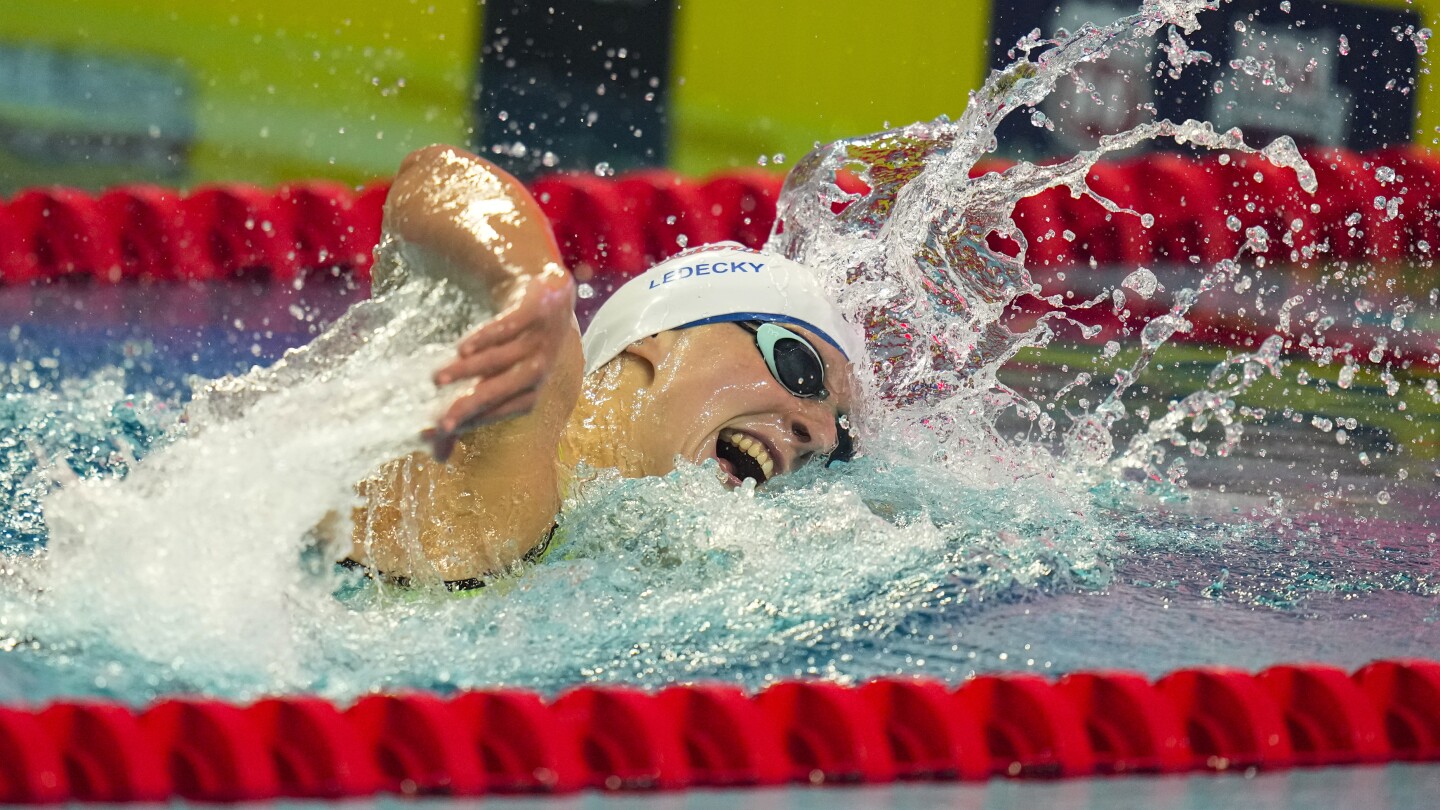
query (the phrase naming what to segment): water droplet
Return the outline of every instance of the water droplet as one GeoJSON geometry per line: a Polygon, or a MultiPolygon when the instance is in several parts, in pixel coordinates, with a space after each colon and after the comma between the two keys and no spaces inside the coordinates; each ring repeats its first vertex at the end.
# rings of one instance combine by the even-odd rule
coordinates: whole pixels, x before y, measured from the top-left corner
{"type": "Polygon", "coordinates": [[[1159,285],[1156,277],[1152,271],[1144,267],[1140,267],[1128,274],[1122,282],[1122,287],[1126,288],[1147,299],[1155,293],[1159,285]]]}

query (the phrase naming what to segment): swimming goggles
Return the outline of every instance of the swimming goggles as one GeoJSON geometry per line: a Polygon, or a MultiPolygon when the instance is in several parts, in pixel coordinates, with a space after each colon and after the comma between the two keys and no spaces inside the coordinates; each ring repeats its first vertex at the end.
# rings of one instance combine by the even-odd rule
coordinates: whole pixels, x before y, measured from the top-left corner
{"type": "MultiPolygon", "coordinates": [[[[831,394],[824,386],[824,362],[811,342],[801,335],[776,323],[753,321],[736,321],[737,325],[752,333],[756,345],[773,377],[787,392],[799,398],[823,401],[831,394]]],[[[844,416],[840,415],[836,417],[837,445],[827,457],[826,464],[836,461],[850,461],[854,454],[854,444],[844,416]]]]}

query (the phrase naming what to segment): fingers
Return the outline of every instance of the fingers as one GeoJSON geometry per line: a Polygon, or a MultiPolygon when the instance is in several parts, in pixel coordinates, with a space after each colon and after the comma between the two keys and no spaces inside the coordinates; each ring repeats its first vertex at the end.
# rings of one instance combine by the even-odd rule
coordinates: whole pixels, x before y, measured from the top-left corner
{"type": "Polygon", "coordinates": [[[434,384],[442,386],[465,378],[488,377],[525,362],[527,358],[536,358],[548,356],[548,340],[537,332],[523,334],[510,342],[489,347],[482,351],[459,357],[437,371],[434,376],[434,384]]]}
{"type": "Polygon", "coordinates": [[[430,445],[433,457],[442,463],[446,462],[452,453],[458,438],[452,434],[443,433],[434,428],[430,428],[421,431],[421,439],[430,445]]]}
{"type": "Polygon", "coordinates": [[[491,320],[477,328],[461,340],[458,347],[458,354],[463,357],[511,340],[524,331],[539,324],[541,320],[536,317],[536,313],[530,312],[523,301],[501,313],[491,320]]]}
{"type": "Polygon", "coordinates": [[[436,427],[442,433],[456,433],[462,430],[492,421],[491,412],[503,405],[516,396],[538,389],[543,379],[544,363],[536,357],[516,365],[497,375],[478,381],[470,391],[456,399],[438,421],[436,427]]]}
{"type": "Polygon", "coordinates": [[[567,321],[573,325],[573,282],[558,264],[555,270],[530,279],[495,318],[470,333],[459,343],[458,356],[436,372],[433,379],[438,386],[466,379],[476,379],[470,391],[457,398],[423,438],[431,444],[435,457],[443,461],[453,452],[457,436],[467,430],[529,412],[535,407],[541,386],[549,375],[567,321]]]}

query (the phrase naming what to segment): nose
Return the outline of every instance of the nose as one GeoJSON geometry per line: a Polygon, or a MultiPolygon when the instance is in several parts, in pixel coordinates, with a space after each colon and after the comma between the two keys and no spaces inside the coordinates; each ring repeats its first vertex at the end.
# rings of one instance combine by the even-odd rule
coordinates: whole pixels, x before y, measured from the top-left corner
{"type": "Polygon", "coordinates": [[[789,427],[801,454],[810,453],[824,454],[832,451],[838,443],[838,438],[835,414],[827,407],[814,400],[807,400],[791,415],[789,427]]]}

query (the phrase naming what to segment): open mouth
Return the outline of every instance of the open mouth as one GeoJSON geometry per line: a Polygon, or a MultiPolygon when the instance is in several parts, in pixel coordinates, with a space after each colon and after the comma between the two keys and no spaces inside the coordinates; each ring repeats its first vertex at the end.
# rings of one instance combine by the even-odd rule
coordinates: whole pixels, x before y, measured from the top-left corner
{"type": "Polygon", "coordinates": [[[716,447],[716,455],[722,469],[738,483],[748,478],[753,479],[759,484],[764,483],[773,474],[776,464],[768,448],[756,438],[740,431],[724,429],[719,434],[716,447]]]}

